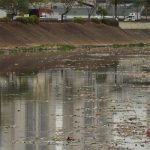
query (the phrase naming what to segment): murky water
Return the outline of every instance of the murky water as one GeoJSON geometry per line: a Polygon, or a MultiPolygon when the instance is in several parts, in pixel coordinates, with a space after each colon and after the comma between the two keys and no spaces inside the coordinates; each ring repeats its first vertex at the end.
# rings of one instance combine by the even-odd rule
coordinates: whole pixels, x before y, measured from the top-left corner
{"type": "Polygon", "coordinates": [[[86,71],[70,69],[64,69],[48,70],[35,75],[31,75],[17,76],[13,73],[6,76],[0,76],[0,126],[0,150],[106,150],[111,149],[111,150],[119,148],[121,150],[127,149],[136,150],[149,150],[150,146],[150,140],[146,135],[146,131],[150,124],[150,58],[146,56],[135,56],[135,57],[120,59],[118,66],[109,67],[100,71],[86,71]]]}

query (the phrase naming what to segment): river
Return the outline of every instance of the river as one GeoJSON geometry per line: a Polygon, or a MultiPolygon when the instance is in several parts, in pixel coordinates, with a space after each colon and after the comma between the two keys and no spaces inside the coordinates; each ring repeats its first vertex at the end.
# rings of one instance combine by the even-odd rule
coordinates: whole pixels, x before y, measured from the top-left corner
{"type": "Polygon", "coordinates": [[[17,75],[13,72],[6,75],[0,75],[0,150],[110,150],[117,150],[115,149],[124,150],[128,149],[135,150],[148,150],[150,146],[150,140],[146,135],[147,128],[150,127],[150,56],[137,56],[135,55],[124,58],[120,58],[118,64],[99,70],[80,70],[69,68],[51,69],[34,74],[17,75]]]}

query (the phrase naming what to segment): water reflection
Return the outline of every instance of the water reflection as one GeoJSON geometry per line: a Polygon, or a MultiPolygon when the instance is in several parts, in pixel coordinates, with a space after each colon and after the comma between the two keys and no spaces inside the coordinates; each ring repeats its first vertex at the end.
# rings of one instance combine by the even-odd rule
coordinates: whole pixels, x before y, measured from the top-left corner
{"type": "Polygon", "coordinates": [[[31,76],[17,76],[13,73],[7,76],[0,76],[0,112],[1,110],[0,121],[1,125],[0,132],[0,144],[1,150],[82,150],[118,149],[117,148],[123,149],[148,150],[150,146],[150,140],[147,138],[145,133],[148,126],[150,126],[150,121],[149,117],[150,113],[149,103],[150,95],[149,96],[150,88],[149,84],[150,79],[149,72],[143,70],[143,67],[150,63],[148,57],[131,57],[133,58],[120,59],[119,64],[101,71],[79,71],[71,69],[62,69],[50,70],[31,76]],[[72,141],[67,141],[68,137],[72,138],[72,141]]]}

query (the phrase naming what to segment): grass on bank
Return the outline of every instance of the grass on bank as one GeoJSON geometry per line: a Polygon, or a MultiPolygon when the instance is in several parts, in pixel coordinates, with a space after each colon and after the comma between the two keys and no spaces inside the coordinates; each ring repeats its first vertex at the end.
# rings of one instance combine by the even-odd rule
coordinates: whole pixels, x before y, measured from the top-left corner
{"type": "Polygon", "coordinates": [[[141,47],[150,46],[150,44],[145,44],[141,42],[140,43],[136,43],[124,44],[113,44],[113,48],[128,48],[141,47]]]}
{"type": "Polygon", "coordinates": [[[75,49],[75,46],[74,45],[66,44],[57,44],[57,50],[66,51],[64,52],[69,51],[75,49]]]}
{"type": "Polygon", "coordinates": [[[105,45],[87,45],[87,46],[85,45],[76,46],[69,44],[62,43],[56,44],[50,44],[36,45],[25,47],[18,47],[7,49],[0,49],[0,55],[7,54],[13,55],[24,54],[22,53],[28,54],[32,53],[33,54],[49,54],[51,53],[56,54],[60,54],[64,55],[73,50],[77,48],[81,48],[86,50],[87,49],[92,48],[90,49],[95,48],[108,47],[116,49],[119,48],[131,48],[150,47],[150,43],[145,44],[141,42],[139,43],[122,44],[105,45]]]}
{"type": "MultiPolygon", "coordinates": [[[[56,44],[50,45],[46,44],[48,45],[44,44],[46,45],[43,44],[43,45],[32,46],[28,47],[16,47],[12,49],[9,49],[7,50],[9,54],[14,55],[24,53],[38,53],[42,54],[43,52],[43,54],[52,52],[59,53],[66,53],[76,48],[74,45],[68,44],[56,44]]],[[[3,52],[5,51],[1,51],[2,52],[1,54],[5,53],[3,52]]]]}

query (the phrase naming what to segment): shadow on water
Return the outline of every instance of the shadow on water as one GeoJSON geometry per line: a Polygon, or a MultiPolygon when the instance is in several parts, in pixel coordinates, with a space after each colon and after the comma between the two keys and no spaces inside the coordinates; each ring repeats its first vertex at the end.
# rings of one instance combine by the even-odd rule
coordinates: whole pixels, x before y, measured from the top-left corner
{"type": "Polygon", "coordinates": [[[77,70],[69,68],[52,69],[32,75],[18,75],[11,73],[6,76],[0,76],[0,113],[1,122],[0,139],[0,146],[2,150],[83,150],[105,150],[109,149],[113,150],[117,149],[148,150],[150,146],[150,141],[146,136],[146,130],[150,125],[150,104],[149,99],[150,85],[145,83],[150,83],[150,76],[149,72],[143,70],[143,66],[150,64],[150,60],[146,55],[145,57],[127,58],[120,58],[118,64],[103,69],[94,71],[86,70],[77,70]]]}

